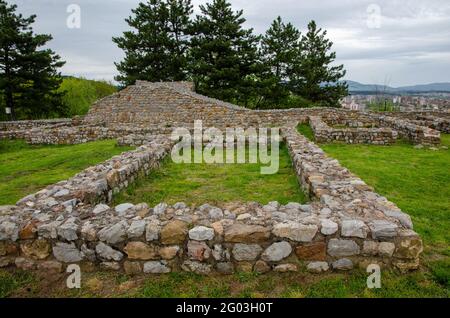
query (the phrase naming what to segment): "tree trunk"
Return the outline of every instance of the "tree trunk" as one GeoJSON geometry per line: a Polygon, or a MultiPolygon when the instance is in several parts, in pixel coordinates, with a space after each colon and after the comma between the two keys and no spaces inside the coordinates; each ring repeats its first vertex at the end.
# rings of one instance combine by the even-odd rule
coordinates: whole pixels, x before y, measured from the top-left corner
{"type": "Polygon", "coordinates": [[[10,108],[11,114],[11,118],[14,122],[16,119],[16,115],[15,111],[14,106],[13,94],[11,86],[12,85],[11,80],[11,74],[10,70],[8,49],[5,49],[5,76],[7,80],[7,85],[5,90],[6,92],[6,107],[10,108]]]}

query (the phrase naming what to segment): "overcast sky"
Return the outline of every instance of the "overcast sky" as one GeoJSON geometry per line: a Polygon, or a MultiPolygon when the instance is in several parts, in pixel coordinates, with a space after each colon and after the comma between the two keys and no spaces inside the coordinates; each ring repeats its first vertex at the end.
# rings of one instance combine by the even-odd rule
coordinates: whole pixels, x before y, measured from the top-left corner
{"type": "MultiPolygon", "coordinates": [[[[346,78],[364,83],[376,83],[397,86],[438,82],[450,82],[450,0],[444,0],[319,0],[231,0],[234,9],[243,9],[247,27],[253,27],[256,33],[263,33],[278,15],[290,22],[303,31],[311,19],[315,19],[319,26],[328,30],[328,36],[334,43],[334,49],[337,53],[337,62],[344,64],[347,71],[346,78]]],[[[48,45],[67,61],[62,71],[66,75],[82,76],[87,78],[112,80],[116,74],[114,62],[122,60],[123,52],[115,46],[111,39],[129,28],[124,20],[138,4],[138,0],[6,0],[18,5],[18,11],[26,15],[37,14],[35,30],[41,33],[51,33],[54,38],[48,45]],[[70,4],[77,4],[81,9],[81,29],[72,29],[67,27],[67,9],[70,4]]],[[[198,14],[198,4],[208,2],[204,0],[193,0],[195,10],[198,14]]]]}

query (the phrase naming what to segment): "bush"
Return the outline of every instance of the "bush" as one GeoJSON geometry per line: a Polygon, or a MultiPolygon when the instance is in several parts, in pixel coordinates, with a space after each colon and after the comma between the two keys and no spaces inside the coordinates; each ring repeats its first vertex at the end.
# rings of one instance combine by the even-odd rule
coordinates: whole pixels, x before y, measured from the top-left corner
{"type": "Polygon", "coordinates": [[[64,79],[59,89],[61,92],[65,91],[66,93],[62,100],[68,109],[68,116],[72,117],[76,115],[85,115],[88,111],[92,103],[99,99],[112,94],[117,91],[117,88],[110,83],[103,81],[98,81],[69,77],[64,79]]]}

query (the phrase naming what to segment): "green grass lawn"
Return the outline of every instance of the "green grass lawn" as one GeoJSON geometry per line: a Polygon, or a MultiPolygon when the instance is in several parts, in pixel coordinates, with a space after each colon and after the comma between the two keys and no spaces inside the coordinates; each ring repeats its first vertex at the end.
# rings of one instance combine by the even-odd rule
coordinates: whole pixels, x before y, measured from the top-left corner
{"type": "Polygon", "coordinates": [[[216,204],[239,201],[244,202],[255,201],[264,204],[275,200],[283,204],[290,202],[306,202],[307,198],[299,186],[293,169],[288,151],[285,145],[281,145],[280,152],[279,171],[275,174],[263,176],[260,172],[261,163],[253,164],[248,163],[242,164],[195,164],[175,163],[168,157],[161,168],[152,172],[148,177],[140,180],[115,197],[115,204],[127,202],[138,203],[145,202],[152,206],[162,202],[173,204],[177,202],[184,202],[189,205],[200,205],[205,203],[216,204]]]}
{"type": "Polygon", "coordinates": [[[57,146],[51,145],[34,146],[28,145],[22,141],[1,140],[0,143],[0,205],[15,204],[17,200],[27,195],[35,192],[49,185],[71,177],[82,170],[90,166],[106,160],[117,154],[130,149],[129,147],[120,147],[116,146],[116,141],[111,140],[91,142],[86,144],[57,146]]]}

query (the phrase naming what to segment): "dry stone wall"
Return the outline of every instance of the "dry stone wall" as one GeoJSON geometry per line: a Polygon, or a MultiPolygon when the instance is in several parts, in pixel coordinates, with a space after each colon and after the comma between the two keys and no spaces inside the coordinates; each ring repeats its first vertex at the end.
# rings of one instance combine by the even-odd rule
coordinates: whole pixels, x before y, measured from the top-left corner
{"type": "Polygon", "coordinates": [[[419,255],[422,250],[422,241],[412,229],[411,219],[392,203],[375,193],[361,180],[339,165],[337,161],[327,157],[321,149],[296,132],[294,127],[284,127],[282,133],[290,153],[300,183],[314,200],[311,204],[290,203],[284,206],[275,201],[263,206],[257,203],[233,204],[217,207],[206,204],[194,209],[181,202],[172,206],[162,203],[152,208],[144,203],[136,205],[126,203],[111,207],[107,204],[114,194],[157,165],[170,149],[171,142],[165,136],[154,136],[153,141],[131,152],[127,152],[92,168],[87,169],[69,180],[61,182],[20,200],[16,206],[0,207],[0,266],[13,265],[23,269],[36,269],[62,271],[67,264],[96,265],[107,270],[122,270],[129,274],[150,273],[159,274],[182,270],[205,274],[216,272],[227,274],[237,271],[276,272],[297,271],[304,267],[310,272],[317,273],[333,270],[349,270],[356,266],[364,267],[373,262],[385,267],[394,266],[402,270],[417,269],[419,255]]]}
{"type": "MultiPolygon", "coordinates": [[[[331,127],[319,117],[309,116],[309,123],[314,134],[315,140],[320,143],[324,143],[338,141],[353,144],[363,143],[367,144],[386,145],[395,143],[398,136],[397,131],[390,128],[338,128],[331,127]]],[[[355,127],[359,127],[361,122],[359,121],[353,122],[346,121],[345,124],[355,127]]]]}
{"type": "Polygon", "coordinates": [[[16,205],[0,207],[0,267],[15,266],[20,268],[62,271],[67,264],[97,265],[104,269],[124,271],[129,274],[150,273],[165,273],[182,270],[205,274],[216,272],[227,274],[235,271],[276,272],[298,271],[302,268],[314,273],[332,270],[349,270],[356,266],[364,267],[373,263],[402,270],[416,269],[419,265],[419,256],[423,248],[421,239],[413,230],[411,218],[349,171],[296,131],[297,123],[311,121],[316,134],[325,126],[345,123],[357,131],[368,125],[374,124],[387,134],[379,136],[368,130],[359,136],[353,134],[332,138],[356,141],[391,143],[397,133],[417,143],[437,143],[440,134],[429,128],[416,125],[409,119],[400,119],[377,114],[323,108],[252,111],[196,94],[189,83],[139,83],[98,102],[84,119],[43,124],[14,124],[0,131],[0,138],[25,138],[29,143],[68,144],[115,137],[119,143],[140,146],[134,151],[124,153],[20,200],[16,205]],[[202,119],[206,128],[278,126],[287,145],[299,183],[312,199],[310,204],[290,203],[284,206],[275,201],[265,205],[256,203],[234,204],[217,207],[206,204],[199,207],[190,207],[181,202],[170,206],[164,203],[151,207],[144,203],[135,205],[128,203],[111,206],[113,196],[140,177],[157,167],[173,146],[167,135],[175,127],[191,128],[195,119],[202,119]]]}

